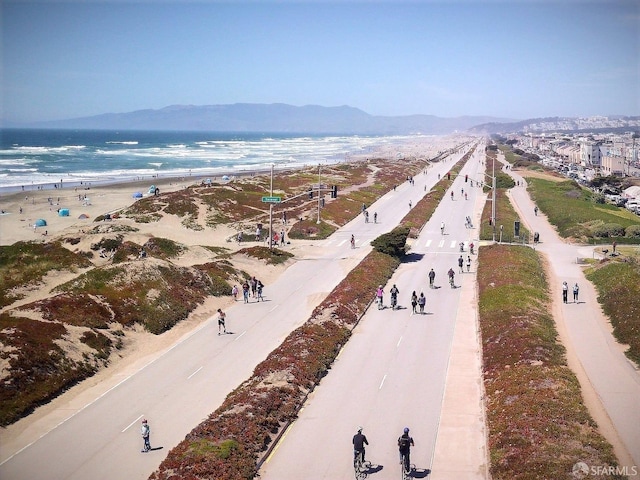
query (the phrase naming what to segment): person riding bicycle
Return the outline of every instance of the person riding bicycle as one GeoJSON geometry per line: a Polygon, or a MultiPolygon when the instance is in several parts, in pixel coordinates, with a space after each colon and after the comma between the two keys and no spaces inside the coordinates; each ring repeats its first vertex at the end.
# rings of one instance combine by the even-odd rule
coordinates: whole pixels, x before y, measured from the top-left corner
{"type": "Polygon", "coordinates": [[[352,441],[354,450],[354,466],[359,454],[362,464],[365,460],[365,446],[363,445],[368,445],[368,441],[366,437],[362,432],[363,427],[359,425],[357,432],[353,437],[352,441]]]}
{"type": "Polygon", "coordinates": [[[405,427],[402,435],[398,439],[399,454],[400,458],[400,463],[402,464],[404,458],[404,463],[403,467],[407,473],[410,471],[410,449],[414,444],[414,440],[409,434],[409,428],[405,427]]]}
{"type": "Polygon", "coordinates": [[[450,284],[453,288],[454,285],[454,281],[455,273],[453,269],[451,267],[448,272],[449,282],[450,280],[450,284]]]}
{"type": "Polygon", "coordinates": [[[392,309],[395,309],[397,305],[397,297],[399,293],[399,291],[395,284],[394,284],[390,290],[391,302],[392,309]]]}
{"type": "Polygon", "coordinates": [[[474,254],[474,244],[472,241],[469,245],[471,255],[472,254],[474,254]]]}
{"type": "Polygon", "coordinates": [[[382,309],[383,307],[383,296],[384,292],[381,284],[379,286],[376,292],[376,297],[378,305],[378,309],[382,309]]]}

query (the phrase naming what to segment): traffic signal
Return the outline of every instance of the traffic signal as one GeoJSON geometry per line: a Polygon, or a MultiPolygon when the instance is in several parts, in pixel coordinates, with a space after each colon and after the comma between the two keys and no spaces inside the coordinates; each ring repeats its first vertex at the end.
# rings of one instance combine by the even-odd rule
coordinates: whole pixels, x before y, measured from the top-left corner
{"type": "Polygon", "coordinates": [[[333,185],[331,191],[331,198],[337,198],[337,185],[333,185]]]}

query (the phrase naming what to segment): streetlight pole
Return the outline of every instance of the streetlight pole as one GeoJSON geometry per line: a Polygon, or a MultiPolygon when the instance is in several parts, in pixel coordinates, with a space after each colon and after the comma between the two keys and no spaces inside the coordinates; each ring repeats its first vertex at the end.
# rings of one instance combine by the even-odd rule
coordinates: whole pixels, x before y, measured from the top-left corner
{"type": "Polygon", "coordinates": [[[322,165],[318,164],[318,196],[317,217],[317,224],[321,223],[320,217],[321,203],[321,166],[322,165]]]}
{"type": "MultiPolygon", "coordinates": [[[[272,250],[273,246],[272,238],[273,238],[272,228],[273,216],[273,203],[270,203],[269,216],[269,239],[268,243],[269,245],[269,249],[272,250]]],[[[272,162],[270,172],[270,197],[273,197],[273,175],[274,165],[272,162]]]]}

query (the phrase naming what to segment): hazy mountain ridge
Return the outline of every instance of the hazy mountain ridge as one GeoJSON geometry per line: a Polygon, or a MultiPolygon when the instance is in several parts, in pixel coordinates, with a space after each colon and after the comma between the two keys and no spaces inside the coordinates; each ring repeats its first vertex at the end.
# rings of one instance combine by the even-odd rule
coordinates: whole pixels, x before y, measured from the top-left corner
{"type": "Polygon", "coordinates": [[[626,130],[637,130],[640,126],[640,116],[626,116],[613,115],[609,116],[577,117],[549,117],[529,119],[517,122],[510,122],[506,123],[492,122],[475,126],[469,129],[469,133],[483,134],[508,133],[512,132],[525,133],[564,132],[622,132],[626,130]]]}
{"type": "Polygon", "coordinates": [[[238,104],[197,106],[189,105],[174,105],[155,110],[147,109],[124,113],[108,113],[95,116],[36,123],[24,126],[42,128],[140,130],[254,132],[327,134],[379,134],[383,135],[406,134],[443,134],[466,130],[478,124],[513,120],[486,116],[468,116],[445,118],[429,115],[391,116],[375,116],[350,106],[327,107],[310,105],[300,107],[284,104],[259,104],[237,103],[238,104]]]}

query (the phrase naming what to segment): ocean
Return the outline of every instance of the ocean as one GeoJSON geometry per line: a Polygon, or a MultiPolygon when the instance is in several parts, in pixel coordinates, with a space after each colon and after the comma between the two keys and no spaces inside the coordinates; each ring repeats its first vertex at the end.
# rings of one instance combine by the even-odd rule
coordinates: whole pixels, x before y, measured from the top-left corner
{"type": "Polygon", "coordinates": [[[91,185],[115,183],[165,177],[199,177],[240,174],[244,171],[268,170],[273,163],[275,169],[290,168],[346,161],[349,157],[366,155],[385,145],[400,143],[408,137],[354,136],[315,136],[275,134],[137,131],[2,129],[0,133],[0,191],[30,190],[38,187],[91,185]]]}

